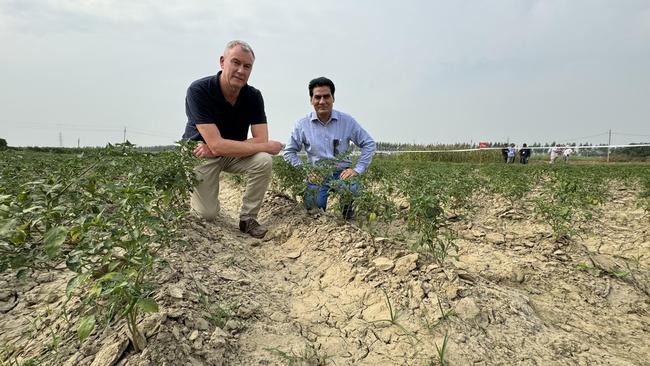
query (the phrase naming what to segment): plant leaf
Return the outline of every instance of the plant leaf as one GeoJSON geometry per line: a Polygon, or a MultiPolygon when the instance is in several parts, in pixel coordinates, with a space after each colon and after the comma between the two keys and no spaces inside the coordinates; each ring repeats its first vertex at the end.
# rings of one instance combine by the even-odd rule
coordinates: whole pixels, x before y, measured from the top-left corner
{"type": "Polygon", "coordinates": [[[60,247],[66,239],[68,232],[68,228],[61,226],[57,227],[54,227],[46,232],[43,239],[45,247],[45,251],[49,258],[54,258],[59,252],[60,247]]]}
{"type": "Polygon", "coordinates": [[[12,230],[13,230],[16,225],[17,220],[15,219],[10,219],[12,220],[6,219],[8,220],[4,220],[0,221],[0,236],[5,236],[12,230]]]}
{"type": "Polygon", "coordinates": [[[73,242],[78,240],[82,232],[82,230],[80,226],[74,226],[70,231],[71,239],[73,242]]]}
{"type": "Polygon", "coordinates": [[[80,342],[84,342],[85,339],[90,335],[94,328],[96,323],[95,316],[96,315],[90,315],[82,319],[77,330],[77,332],[80,342]]]}
{"type": "Polygon", "coordinates": [[[68,282],[66,288],[66,296],[69,298],[72,292],[76,288],[80,285],[84,283],[90,276],[90,274],[88,273],[84,273],[76,276],[69,281],[68,282]]]}
{"type": "Polygon", "coordinates": [[[154,299],[150,298],[143,298],[138,300],[137,305],[139,307],[145,312],[150,313],[154,313],[159,311],[159,309],[158,305],[154,299]]]}

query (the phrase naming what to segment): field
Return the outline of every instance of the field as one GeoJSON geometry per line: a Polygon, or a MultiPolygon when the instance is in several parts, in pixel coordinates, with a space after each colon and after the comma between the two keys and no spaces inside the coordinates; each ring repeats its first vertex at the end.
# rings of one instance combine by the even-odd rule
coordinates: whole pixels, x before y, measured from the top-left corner
{"type": "MultiPolygon", "coordinates": [[[[341,220],[336,193],[327,212],[305,212],[300,201],[304,172],[293,170],[280,160],[274,162],[274,182],[265,199],[260,218],[271,230],[263,241],[241,234],[235,225],[246,179],[228,175],[221,187],[221,217],[209,223],[189,215],[187,202],[195,159],[182,152],[144,154],[118,148],[69,155],[0,150],[0,359],[4,365],[499,365],[643,365],[650,357],[650,168],[648,164],[509,165],[493,163],[443,163],[427,161],[426,154],[378,157],[360,182],[364,189],[355,201],[357,219],[349,223],[341,220]]],[[[315,169],[324,175],[328,166],[315,169]]]]}

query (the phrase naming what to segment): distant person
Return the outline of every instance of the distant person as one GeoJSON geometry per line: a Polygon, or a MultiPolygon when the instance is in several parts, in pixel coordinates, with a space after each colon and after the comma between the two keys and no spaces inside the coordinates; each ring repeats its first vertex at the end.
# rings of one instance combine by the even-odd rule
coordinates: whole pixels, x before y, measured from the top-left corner
{"type": "Polygon", "coordinates": [[[550,159],[549,163],[553,165],[558,158],[563,152],[563,150],[562,145],[558,145],[560,144],[556,145],[550,149],[550,159]]]}
{"type": "Polygon", "coordinates": [[[203,142],[194,149],[194,155],[206,160],[194,170],[199,182],[191,194],[191,210],[206,219],[214,219],[219,211],[218,192],[220,171],[247,175],[247,186],[243,197],[239,220],[239,230],[256,238],[263,238],[268,229],[256,221],[260,210],[263,198],[272,177],[272,155],[278,154],[282,148],[282,143],[268,139],[267,120],[262,96],[259,90],[247,84],[256,57],[249,44],[236,40],[228,43],[220,60],[221,72],[195,81],[189,86],[185,101],[188,120],[183,139],[203,142]],[[252,137],[248,138],[249,127],[252,137]]]}
{"type": "Polygon", "coordinates": [[[507,164],[511,164],[514,163],[515,158],[517,150],[516,151],[515,144],[513,143],[511,143],[509,147],[507,149],[507,158],[506,162],[507,164]]]}
{"type": "Polygon", "coordinates": [[[569,146],[568,148],[564,149],[563,153],[564,163],[568,163],[569,159],[569,158],[573,153],[573,148],[572,150],[569,146]]]}
{"type": "Polygon", "coordinates": [[[502,157],[504,161],[504,163],[507,163],[508,161],[508,145],[506,144],[502,147],[501,151],[502,157]]]}
{"type": "Polygon", "coordinates": [[[520,162],[522,164],[527,164],[532,152],[533,151],[529,148],[528,148],[526,143],[525,142],[522,146],[522,149],[519,150],[520,162]]]}
{"type": "MultiPolygon", "coordinates": [[[[310,81],[308,86],[310,101],[315,110],[298,120],[292,132],[283,154],[285,160],[294,166],[300,166],[304,162],[296,155],[304,148],[307,154],[308,162],[313,165],[321,161],[333,161],[335,168],[334,172],[327,177],[307,176],[305,182],[307,187],[304,197],[304,202],[306,209],[319,208],[325,210],[330,191],[340,189],[346,189],[355,194],[358,189],[358,185],[354,183],[348,184],[344,181],[365,172],[372,160],[373,155],[376,149],[376,143],[354,118],[347,114],[333,109],[335,89],[335,85],[329,78],[320,77],[310,81]],[[351,158],[346,153],[350,147],[351,142],[361,149],[361,155],[353,168],[351,158]]],[[[354,213],[352,206],[353,201],[342,202],[342,213],[345,219],[354,219],[354,213]]]]}

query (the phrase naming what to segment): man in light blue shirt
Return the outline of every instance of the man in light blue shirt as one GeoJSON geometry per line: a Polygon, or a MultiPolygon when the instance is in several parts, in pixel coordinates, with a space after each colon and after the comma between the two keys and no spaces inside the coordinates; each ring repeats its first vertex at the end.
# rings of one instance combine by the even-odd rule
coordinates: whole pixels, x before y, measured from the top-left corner
{"type": "MultiPolygon", "coordinates": [[[[354,118],[347,114],[333,109],[335,87],[332,81],[324,77],[320,77],[310,81],[309,86],[310,101],[315,110],[305,117],[298,120],[283,153],[284,159],[295,167],[302,165],[302,160],[296,155],[304,147],[310,164],[315,165],[319,162],[330,162],[334,164],[334,170],[332,174],[326,177],[318,177],[312,174],[306,178],[307,187],[304,199],[307,210],[316,207],[325,210],[327,205],[327,199],[331,190],[346,189],[353,193],[357,191],[359,185],[355,182],[349,182],[348,179],[364,172],[370,164],[377,145],[370,135],[360,126],[354,118]],[[348,154],[351,142],[362,150],[356,165],[352,168],[352,160],[348,154]]],[[[354,215],[350,195],[341,195],[348,197],[348,202],[342,202],[342,213],[346,219],[352,219],[354,215]]]]}

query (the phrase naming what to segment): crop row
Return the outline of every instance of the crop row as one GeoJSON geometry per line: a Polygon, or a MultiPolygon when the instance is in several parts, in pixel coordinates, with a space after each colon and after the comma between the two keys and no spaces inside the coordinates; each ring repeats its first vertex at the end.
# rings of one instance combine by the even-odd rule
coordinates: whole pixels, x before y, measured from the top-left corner
{"type": "Polygon", "coordinates": [[[107,325],[125,319],[136,350],[142,349],[146,342],[136,326],[140,313],[157,311],[157,304],[150,296],[152,289],[150,281],[154,269],[162,260],[155,254],[164,247],[177,240],[181,219],[187,212],[185,201],[193,180],[190,172],[193,161],[187,154],[169,152],[152,155],[111,148],[96,153],[70,154],[48,154],[12,151],[1,152],[2,156],[0,199],[0,272],[15,271],[20,278],[35,270],[74,271],[74,277],[67,283],[66,294],[69,301],[75,294],[82,301],[72,312],[81,318],[77,332],[81,341],[88,337],[97,323],[107,325]]]}
{"type": "MultiPolygon", "coordinates": [[[[366,174],[354,178],[364,188],[354,202],[360,224],[372,226],[376,220],[389,225],[395,221],[405,222],[410,230],[418,236],[416,248],[432,255],[436,260],[444,260],[452,249],[457,249],[454,243],[455,234],[450,228],[449,219],[470,215],[478,205],[476,201],[489,196],[502,196],[512,209],[528,211],[540,221],[548,224],[554,241],[569,240],[578,230],[579,226],[589,220],[609,198],[611,184],[626,185],[639,192],[638,202],[650,215],[650,166],[641,164],[611,165],[557,165],[539,164],[527,165],[434,163],[405,156],[377,157],[366,174]],[[398,209],[399,202],[408,209],[398,209]]],[[[326,166],[296,170],[278,158],[274,165],[277,189],[297,198],[301,197],[304,191],[303,178],[313,169],[317,169],[320,175],[328,174],[326,166]]],[[[339,197],[349,192],[332,192],[339,197]]]]}
{"type": "MultiPolygon", "coordinates": [[[[110,325],[122,319],[126,320],[135,350],[144,349],[146,341],[136,326],[141,313],[157,311],[158,306],[153,298],[152,273],[163,263],[159,251],[179,240],[182,220],[188,212],[187,198],[194,182],[192,168],[199,162],[180,146],[178,151],[153,154],[132,152],[127,149],[111,147],[101,151],[87,151],[80,154],[50,154],[10,150],[0,152],[0,272],[13,271],[21,278],[34,270],[70,271],[74,273],[66,288],[67,299],[78,298],[81,302],[69,311],[80,320],[76,328],[80,340],[87,338],[97,324],[110,325]]],[[[580,165],[572,166],[434,163],[404,156],[377,157],[366,174],[354,178],[363,187],[353,201],[359,223],[371,230],[390,227],[395,222],[405,223],[415,239],[415,248],[441,262],[458,250],[450,219],[472,215],[477,201],[488,195],[500,195],[515,209],[531,209],[538,219],[547,223],[555,240],[569,240],[581,222],[588,220],[608,198],[609,187],[613,184],[629,185],[639,192],[638,203],[650,214],[650,167],[646,165],[580,165]]],[[[300,200],[304,192],[304,177],[311,172],[326,176],[333,168],[327,165],[296,170],[279,158],[274,161],[274,188],[300,200]]],[[[345,191],[333,192],[343,202],[345,191]]]]}

